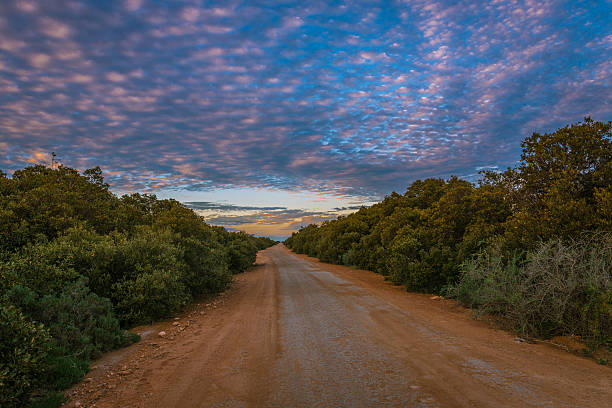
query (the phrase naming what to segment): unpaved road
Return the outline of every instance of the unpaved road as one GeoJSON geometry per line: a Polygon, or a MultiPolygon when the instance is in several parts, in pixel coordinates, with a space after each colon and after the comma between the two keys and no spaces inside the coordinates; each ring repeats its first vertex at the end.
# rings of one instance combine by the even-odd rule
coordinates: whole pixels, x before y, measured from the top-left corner
{"type": "Polygon", "coordinates": [[[259,253],[256,268],[238,277],[234,287],[215,304],[195,306],[176,321],[160,323],[148,330],[153,333],[138,344],[102,359],[87,380],[73,389],[69,406],[124,407],[410,407],[414,406],[433,407],[612,407],[612,369],[547,345],[521,342],[511,335],[470,319],[464,309],[426,295],[410,294],[385,282],[373,273],[320,263],[311,258],[291,253],[281,244],[259,253]],[[156,336],[163,328],[168,334],[164,339],[156,336]]]}

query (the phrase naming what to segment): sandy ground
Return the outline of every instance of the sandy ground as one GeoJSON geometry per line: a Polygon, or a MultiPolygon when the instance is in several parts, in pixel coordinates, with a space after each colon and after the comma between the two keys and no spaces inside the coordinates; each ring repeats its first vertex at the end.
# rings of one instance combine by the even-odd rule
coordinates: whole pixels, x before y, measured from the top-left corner
{"type": "Polygon", "coordinates": [[[176,319],[137,329],[144,335],[140,343],[107,355],[97,363],[85,380],[70,390],[69,407],[366,407],[378,406],[401,407],[612,407],[612,369],[545,344],[531,344],[469,318],[467,311],[451,302],[424,295],[407,293],[370,272],[321,263],[312,258],[293,254],[280,244],[259,253],[256,267],[238,277],[229,291],[211,301],[196,304],[176,319]],[[162,330],[167,334],[162,338],[157,335],[162,330]]]}

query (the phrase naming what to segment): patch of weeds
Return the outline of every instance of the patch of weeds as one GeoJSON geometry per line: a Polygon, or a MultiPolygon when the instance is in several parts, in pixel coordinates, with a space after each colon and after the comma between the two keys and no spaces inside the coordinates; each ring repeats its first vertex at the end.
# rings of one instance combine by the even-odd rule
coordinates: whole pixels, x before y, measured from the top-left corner
{"type": "Polygon", "coordinates": [[[55,408],[59,407],[67,401],[67,399],[63,392],[55,392],[39,398],[32,401],[29,407],[32,408],[55,408]]]}
{"type": "Polygon", "coordinates": [[[124,347],[138,342],[141,340],[141,336],[136,333],[126,331],[124,337],[123,337],[121,346],[124,347]]]}
{"type": "Polygon", "coordinates": [[[51,366],[50,379],[49,383],[53,385],[55,389],[65,389],[81,380],[89,370],[89,363],[74,356],[59,356],[52,359],[50,366],[51,366]]]}

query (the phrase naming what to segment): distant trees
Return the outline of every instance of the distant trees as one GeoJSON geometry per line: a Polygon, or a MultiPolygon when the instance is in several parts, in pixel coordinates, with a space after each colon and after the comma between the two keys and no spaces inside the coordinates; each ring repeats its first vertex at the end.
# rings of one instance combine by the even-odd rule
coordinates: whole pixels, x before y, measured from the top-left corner
{"type": "Polygon", "coordinates": [[[254,262],[257,251],[271,245],[274,241],[207,225],[197,214],[173,200],[158,200],[155,196],[135,194],[118,197],[111,193],[99,167],[80,172],[61,165],[51,168],[39,165],[16,171],[11,178],[0,171],[0,310],[2,314],[0,341],[0,406],[12,407],[26,405],[34,399],[52,405],[63,400],[56,392],[78,381],[88,371],[88,361],[103,352],[131,343],[135,339],[124,328],[169,316],[177,312],[194,298],[224,290],[232,280],[232,274],[242,272],[254,262]]]}
{"type": "Polygon", "coordinates": [[[292,235],[285,243],[293,250],[315,256],[326,262],[350,265],[372,270],[384,275],[394,282],[406,285],[410,290],[437,291],[458,277],[460,263],[484,245],[491,235],[501,232],[503,224],[510,216],[510,207],[499,187],[485,184],[477,187],[466,181],[453,177],[447,181],[439,179],[430,179],[413,183],[402,196],[394,193],[370,208],[364,208],[355,213],[321,225],[311,225],[292,235]]]}
{"type": "MultiPolygon", "coordinates": [[[[502,173],[486,172],[476,185],[457,178],[419,180],[411,184],[403,195],[392,193],[379,203],[355,213],[321,225],[310,225],[293,234],[285,243],[294,251],[317,257],[323,261],[353,266],[378,272],[397,284],[403,284],[410,290],[439,293],[462,283],[468,270],[474,271],[472,261],[476,255],[495,250],[502,263],[518,260],[528,262],[534,259],[531,254],[547,241],[579,239],[586,232],[605,234],[593,239],[609,240],[606,234],[612,233],[612,123],[596,122],[587,117],[584,122],[565,127],[549,134],[533,134],[522,142],[523,151],[519,165],[502,173]]],[[[603,277],[597,279],[588,296],[579,290],[571,295],[582,306],[595,299],[600,302],[598,323],[598,341],[611,336],[612,316],[612,266],[604,261],[601,265],[603,277]]],[[[480,291],[496,280],[482,278],[480,291]]],[[[580,329],[582,334],[594,339],[594,334],[580,329]]],[[[586,242],[594,245],[590,237],[586,242]]]]}

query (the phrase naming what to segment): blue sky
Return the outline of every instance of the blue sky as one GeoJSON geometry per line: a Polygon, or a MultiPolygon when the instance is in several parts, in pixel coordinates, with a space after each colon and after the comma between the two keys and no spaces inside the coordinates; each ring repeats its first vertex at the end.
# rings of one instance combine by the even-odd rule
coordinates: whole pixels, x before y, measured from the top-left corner
{"type": "Polygon", "coordinates": [[[0,168],[9,171],[46,159],[53,150],[64,164],[81,169],[100,165],[115,192],[144,191],[189,202],[218,204],[199,210],[213,223],[281,237],[298,226],[335,216],[376,200],[395,190],[401,192],[415,179],[456,175],[473,179],[480,168],[506,168],[520,157],[520,141],[534,131],[551,131],[589,115],[598,120],[611,120],[612,34],[612,3],[608,1],[231,1],[53,1],[7,0],[0,2],[0,168]]]}

